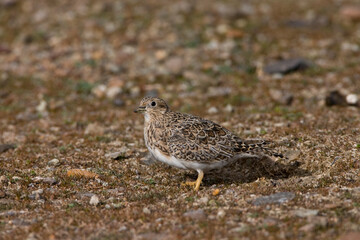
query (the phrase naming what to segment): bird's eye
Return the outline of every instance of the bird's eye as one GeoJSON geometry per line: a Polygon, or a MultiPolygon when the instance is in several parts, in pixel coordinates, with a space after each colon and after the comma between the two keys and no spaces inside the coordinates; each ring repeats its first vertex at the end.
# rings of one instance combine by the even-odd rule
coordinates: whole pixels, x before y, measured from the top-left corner
{"type": "Polygon", "coordinates": [[[151,102],[151,106],[154,106],[152,107],[156,106],[156,102],[152,101],[154,102],[151,102]]]}

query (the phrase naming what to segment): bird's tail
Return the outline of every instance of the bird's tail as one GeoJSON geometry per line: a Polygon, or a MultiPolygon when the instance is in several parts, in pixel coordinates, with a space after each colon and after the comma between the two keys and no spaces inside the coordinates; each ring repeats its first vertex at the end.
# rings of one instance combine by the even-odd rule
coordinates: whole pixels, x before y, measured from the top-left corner
{"type": "Polygon", "coordinates": [[[265,154],[269,156],[279,157],[280,158],[285,158],[283,154],[276,151],[272,148],[268,146],[270,142],[265,140],[251,139],[253,140],[246,140],[243,142],[241,143],[247,145],[248,147],[249,152],[256,154],[265,154]]]}

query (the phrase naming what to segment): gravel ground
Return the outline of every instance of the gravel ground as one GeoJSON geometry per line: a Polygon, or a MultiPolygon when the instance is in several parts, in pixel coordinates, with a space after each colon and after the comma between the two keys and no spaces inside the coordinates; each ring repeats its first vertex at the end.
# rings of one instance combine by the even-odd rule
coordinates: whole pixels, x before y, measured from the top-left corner
{"type": "Polygon", "coordinates": [[[0,0],[0,239],[300,239],[360,239],[360,134],[359,98],[360,92],[360,5],[358,1],[313,0],[295,1],[260,0],[194,1],[115,1],[75,0],[71,1],[19,0],[0,0]],[[180,184],[197,178],[196,172],[178,170],[153,161],[148,155],[143,138],[143,117],[132,112],[145,95],[162,96],[174,110],[194,114],[217,122],[246,139],[269,139],[274,147],[286,155],[288,159],[248,158],[206,175],[198,193],[180,184]]]}

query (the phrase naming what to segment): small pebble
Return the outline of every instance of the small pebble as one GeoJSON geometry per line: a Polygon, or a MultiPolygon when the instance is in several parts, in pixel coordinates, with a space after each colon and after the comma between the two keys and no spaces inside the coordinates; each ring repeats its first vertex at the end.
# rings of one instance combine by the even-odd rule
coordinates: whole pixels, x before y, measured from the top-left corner
{"type": "Polygon", "coordinates": [[[99,200],[98,196],[94,194],[95,195],[92,195],[89,202],[91,206],[92,205],[97,206],[99,204],[99,200]]]}
{"type": "Polygon", "coordinates": [[[347,105],[346,99],[339,91],[335,90],[333,91],[332,91],[326,96],[325,100],[326,106],[332,106],[336,105],[343,106],[347,105]]]}
{"type": "Polygon", "coordinates": [[[146,208],[143,208],[143,213],[146,214],[150,214],[151,212],[148,208],[144,207],[146,208]]]}
{"type": "Polygon", "coordinates": [[[112,99],[122,91],[120,87],[116,86],[111,86],[113,87],[109,87],[106,92],[106,94],[107,98],[112,99]]]}
{"type": "Polygon", "coordinates": [[[207,112],[210,114],[214,114],[218,113],[218,109],[216,107],[213,107],[209,108],[207,112]]]}
{"type": "Polygon", "coordinates": [[[225,111],[230,112],[230,113],[235,111],[234,110],[234,109],[232,105],[228,104],[227,104],[225,108],[225,111]]]}
{"type": "Polygon", "coordinates": [[[127,229],[127,227],[126,226],[122,226],[117,230],[121,232],[122,231],[126,231],[127,229]]]}
{"type": "Polygon", "coordinates": [[[114,152],[105,154],[105,156],[107,159],[111,159],[116,160],[120,159],[124,156],[124,152],[120,151],[116,152],[114,152]]]}
{"type": "Polygon", "coordinates": [[[46,109],[47,105],[46,101],[42,100],[36,108],[37,111],[42,114],[46,113],[46,109]]]}
{"type": "Polygon", "coordinates": [[[7,180],[6,176],[2,175],[1,177],[0,175],[0,183],[6,182],[7,180]]]}
{"type": "Polygon", "coordinates": [[[278,193],[277,193],[266,196],[259,197],[254,200],[252,204],[256,206],[270,204],[282,204],[291,200],[295,197],[295,194],[291,192],[280,192],[278,193]]]}
{"type": "Polygon", "coordinates": [[[113,105],[118,107],[122,107],[126,104],[125,103],[121,98],[117,97],[115,97],[113,101],[113,105]]]}
{"type": "Polygon", "coordinates": [[[218,211],[217,216],[218,218],[222,218],[225,217],[226,214],[224,210],[222,210],[222,209],[218,211]]]}
{"type": "Polygon", "coordinates": [[[207,197],[203,197],[199,199],[199,203],[207,204],[209,200],[209,198],[207,197]]]}
{"type": "Polygon", "coordinates": [[[39,195],[43,194],[44,190],[43,189],[39,189],[31,192],[33,193],[31,194],[39,194],[39,195]]]}
{"type": "Polygon", "coordinates": [[[353,94],[350,94],[346,96],[346,100],[348,104],[352,105],[356,105],[358,103],[358,99],[357,95],[353,94]]]}
{"type": "Polygon", "coordinates": [[[164,50],[159,50],[155,52],[155,56],[157,60],[161,60],[165,59],[168,55],[168,53],[164,50]]]}
{"type": "Polygon", "coordinates": [[[59,160],[55,158],[55,159],[50,160],[48,163],[49,166],[57,166],[61,163],[60,162],[59,160]]]}
{"type": "Polygon", "coordinates": [[[285,59],[277,61],[274,62],[267,65],[263,68],[264,72],[268,73],[269,74],[287,74],[292,72],[306,69],[310,67],[311,65],[312,64],[308,61],[302,58],[295,58],[291,59],[285,59]]]}
{"type": "Polygon", "coordinates": [[[22,178],[18,176],[13,176],[12,179],[16,181],[18,180],[22,180],[22,178]]]}
{"type": "Polygon", "coordinates": [[[215,189],[212,193],[213,196],[217,196],[220,192],[220,190],[219,189],[215,189]]]}
{"type": "Polygon", "coordinates": [[[98,98],[103,98],[105,95],[107,89],[106,85],[101,84],[97,86],[92,89],[92,93],[98,98]]]}
{"type": "Polygon", "coordinates": [[[57,183],[57,180],[55,178],[47,177],[45,178],[43,178],[42,182],[43,180],[43,182],[48,184],[53,185],[57,183]]]}
{"type": "Polygon", "coordinates": [[[250,229],[249,225],[248,225],[244,223],[240,223],[239,225],[241,226],[237,227],[236,227],[230,230],[230,232],[240,232],[238,233],[242,232],[246,232],[250,230],[250,229]]]}
{"type": "Polygon", "coordinates": [[[0,153],[2,153],[8,151],[9,149],[13,149],[17,146],[13,144],[0,144],[0,153]]]}
{"type": "Polygon", "coordinates": [[[38,200],[42,199],[43,189],[39,189],[31,192],[33,193],[28,196],[30,198],[28,199],[34,200],[38,200]]]}
{"type": "Polygon", "coordinates": [[[298,209],[300,210],[295,210],[294,213],[296,216],[304,218],[304,217],[315,216],[318,214],[319,210],[305,209],[298,209]]]}
{"type": "Polygon", "coordinates": [[[114,203],[112,204],[113,208],[118,209],[122,207],[123,205],[120,203],[114,203]]]}

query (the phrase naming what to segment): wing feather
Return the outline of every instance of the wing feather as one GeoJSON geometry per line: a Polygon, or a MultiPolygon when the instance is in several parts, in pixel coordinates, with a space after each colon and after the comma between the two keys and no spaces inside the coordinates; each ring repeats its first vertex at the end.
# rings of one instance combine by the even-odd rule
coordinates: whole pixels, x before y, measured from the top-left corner
{"type": "Polygon", "coordinates": [[[167,141],[168,146],[171,153],[173,155],[180,159],[188,161],[196,161],[204,163],[218,161],[223,161],[233,157],[236,153],[236,148],[238,139],[231,132],[217,124],[210,121],[194,117],[189,119],[178,122],[174,127],[171,135],[167,141]]]}

